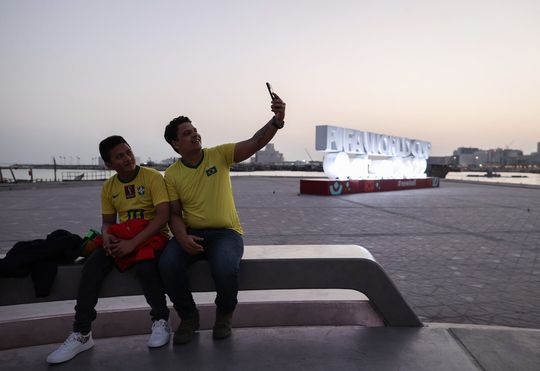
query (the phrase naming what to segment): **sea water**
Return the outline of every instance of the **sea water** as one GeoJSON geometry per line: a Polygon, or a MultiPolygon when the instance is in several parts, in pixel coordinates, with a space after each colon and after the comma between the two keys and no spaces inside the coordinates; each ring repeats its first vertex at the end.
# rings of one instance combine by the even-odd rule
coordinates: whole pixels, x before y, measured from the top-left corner
{"type": "MultiPolygon", "coordinates": [[[[469,181],[488,183],[498,183],[532,185],[540,186],[540,174],[534,173],[500,172],[500,177],[488,177],[482,176],[486,173],[476,172],[449,172],[445,179],[469,181]]],[[[113,175],[116,172],[109,170],[93,170],[72,168],[74,169],[58,169],[56,177],[57,181],[70,180],[75,176],[84,173],[83,180],[101,179],[105,179],[113,175]]],[[[323,172],[291,171],[251,171],[247,172],[231,172],[231,176],[268,176],[314,178],[326,178],[323,172]]],[[[35,182],[44,181],[54,181],[54,169],[33,169],[33,178],[35,182]]],[[[30,180],[28,169],[14,169],[13,173],[18,180],[30,180]]],[[[4,181],[13,182],[13,177],[9,169],[4,168],[2,174],[4,181]]]]}
{"type": "Polygon", "coordinates": [[[501,172],[496,174],[500,174],[500,177],[486,177],[484,172],[449,172],[446,177],[446,179],[477,182],[488,183],[520,184],[525,185],[535,185],[540,186],[540,174],[534,173],[501,172]]]}

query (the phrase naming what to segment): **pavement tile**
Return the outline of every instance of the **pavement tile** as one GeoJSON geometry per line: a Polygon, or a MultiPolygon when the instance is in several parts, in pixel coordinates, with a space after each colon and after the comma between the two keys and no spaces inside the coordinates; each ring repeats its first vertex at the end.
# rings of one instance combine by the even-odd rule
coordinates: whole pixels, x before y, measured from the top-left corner
{"type": "Polygon", "coordinates": [[[492,329],[480,331],[476,331],[468,329],[451,329],[451,331],[467,349],[484,370],[537,370],[540,363],[540,349],[537,345],[540,344],[540,332],[536,331],[525,331],[495,330],[492,329]]]}

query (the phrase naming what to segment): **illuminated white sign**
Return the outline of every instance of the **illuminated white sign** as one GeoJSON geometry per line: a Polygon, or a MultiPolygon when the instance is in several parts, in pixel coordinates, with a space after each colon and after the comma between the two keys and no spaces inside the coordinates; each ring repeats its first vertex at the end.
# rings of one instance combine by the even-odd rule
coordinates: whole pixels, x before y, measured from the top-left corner
{"type": "Polygon", "coordinates": [[[429,142],[374,133],[326,125],[316,126],[316,150],[328,152],[324,157],[323,168],[326,175],[331,179],[387,179],[424,178],[431,145],[429,142]]]}
{"type": "Polygon", "coordinates": [[[379,155],[396,157],[406,157],[410,156],[427,159],[432,145],[429,142],[374,133],[349,129],[326,125],[316,126],[316,150],[328,152],[344,152],[352,154],[356,154],[379,155]]]}

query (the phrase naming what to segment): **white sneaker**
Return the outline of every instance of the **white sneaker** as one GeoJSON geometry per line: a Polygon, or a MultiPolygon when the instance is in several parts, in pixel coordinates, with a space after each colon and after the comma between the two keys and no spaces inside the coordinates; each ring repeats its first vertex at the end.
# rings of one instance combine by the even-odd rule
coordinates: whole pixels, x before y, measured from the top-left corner
{"type": "Polygon", "coordinates": [[[84,335],[78,332],[72,332],[60,347],[53,352],[49,354],[46,361],[53,364],[65,362],[71,359],[81,352],[92,348],[94,344],[91,333],[84,335]]]}
{"type": "Polygon", "coordinates": [[[153,322],[151,335],[147,343],[148,347],[153,348],[160,347],[168,343],[170,338],[171,330],[169,322],[163,319],[153,322]]]}

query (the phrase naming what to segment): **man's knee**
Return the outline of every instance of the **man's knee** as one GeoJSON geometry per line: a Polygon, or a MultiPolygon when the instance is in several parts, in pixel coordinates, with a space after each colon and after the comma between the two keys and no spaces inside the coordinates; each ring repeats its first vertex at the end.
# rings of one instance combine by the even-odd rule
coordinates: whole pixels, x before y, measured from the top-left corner
{"type": "Polygon", "coordinates": [[[217,284],[221,282],[225,283],[237,281],[238,273],[239,270],[237,265],[220,265],[212,268],[212,274],[217,284]]]}
{"type": "Polygon", "coordinates": [[[179,270],[186,269],[189,262],[185,258],[183,253],[182,248],[173,238],[169,242],[164,250],[161,254],[159,260],[159,269],[162,274],[173,273],[179,270]]]}
{"type": "Polygon", "coordinates": [[[101,261],[105,260],[110,258],[106,255],[105,249],[101,248],[96,248],[88,257],[85,262],[85,265],[90,264],[94,262],[101,261]]]}
{"type": "Polygon", "coordinates": [[[91,255],[85,260],[82,270],[82,274],[93,274],[91,275],[97,274],[94,272],[100,272],[109,268],[109,266],[112,266],[112,258],[106,255],[105,251],[101,248],[93,251],[91,255]]]}

